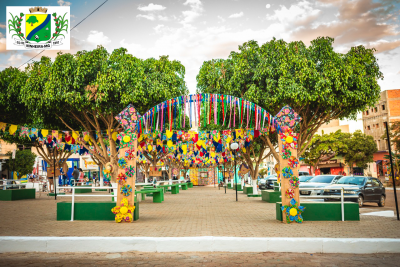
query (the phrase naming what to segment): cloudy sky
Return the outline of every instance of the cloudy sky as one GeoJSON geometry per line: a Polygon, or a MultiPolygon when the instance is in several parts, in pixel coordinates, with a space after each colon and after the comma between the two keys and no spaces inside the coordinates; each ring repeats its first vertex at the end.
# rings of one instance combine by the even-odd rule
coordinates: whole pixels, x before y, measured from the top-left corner
{"type": "MultiPolygon", "coordinates": [[[[85,49],[90,50],[101,44],[110,51],[119,47],[126,47],[130,53],[139,58],[157,57],[167,55],[182,62],[186,68],[186,81],[190,91],[196,92],[196,76],[202,63],[213,58],[227,58],[230,52],[237,49],[240,44],[254,38],[260,44],[269,41],[272,37],[281,38],[287,41],[301,40],[308,44],[313,39],[319,36],[330,36],[335,38],[335,48],[340,52],[345,52],[352,46],[360,44],[376,48],[380,66],[385,78],[380,84],[383,90],[400,88],[400,0],[355,0],[351,1],[339,0],[300,1],[290,0],[271,1],[263,0],[154,0],[146,1],[110,0],[71,33],[71,52],[85,49]]],[[[75,1],[51,0],[3,1],[0,4],[0,70],[10,66],[18,67],[37,53],[33,51],[7,51],[5,46],[6,22],[6,6],[44,6],[67,5],[71,6],[71,26],[75,25],[101,4],[105,0],[79,0],[75,1]]],[[[57,51],[48,51],[41,54],[54,57],[57,51]]]]}

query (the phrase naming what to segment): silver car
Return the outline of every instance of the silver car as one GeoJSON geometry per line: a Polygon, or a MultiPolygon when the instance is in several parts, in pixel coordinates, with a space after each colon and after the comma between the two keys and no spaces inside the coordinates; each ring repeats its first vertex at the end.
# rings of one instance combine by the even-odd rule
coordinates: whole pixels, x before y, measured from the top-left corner
{"type": "Polygon", "coordinates": [[[302,188],[323,188],[331,184],[335,184],[342,176],[343,175],[318,175],[313,178],[307,182],[305,183],[300,183],[299,187],[300,195],[321,195],[325,192],[324,191],[323,189],[319,190],[302,190],[302,188]]]}

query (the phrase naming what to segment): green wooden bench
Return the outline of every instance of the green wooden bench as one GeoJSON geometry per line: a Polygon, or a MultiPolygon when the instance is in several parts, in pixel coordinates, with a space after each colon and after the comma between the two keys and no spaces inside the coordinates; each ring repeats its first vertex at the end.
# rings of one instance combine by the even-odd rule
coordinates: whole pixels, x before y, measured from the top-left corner
{"type": "Polygon", "coordinates": [[[170,185],[159,185],[156,187],[160,188],[164,188],[164,192],[167,188],[171,187],[171,194],[178,194],[179,192],[179,184],[174,184],[170,185]]]}
{"type": "Polygon", "coordinates": [[[163,200],[164,202],[164,192],[162,188],[154,188],[152,189],[143,189],[139,191],[135,191],[135,195],[136,194],[140,193],[142,196],[142,200],[144,200],[143,197],[144,196],[147,194],[151,194],[153,197],[153,203],[162,203],[163,200]]]}
{"type": "Polygon", "coordinates": [[[191,182],[186,183],[188,184],[188,188],[193,188],[193,183],[191,182]]]}

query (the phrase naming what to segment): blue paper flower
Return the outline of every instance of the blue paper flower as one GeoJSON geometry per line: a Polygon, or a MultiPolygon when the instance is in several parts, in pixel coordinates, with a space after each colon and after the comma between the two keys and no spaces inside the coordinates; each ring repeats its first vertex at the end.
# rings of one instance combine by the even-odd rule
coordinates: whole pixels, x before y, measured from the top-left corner
{"type": "Polygon", "coordinates": [[[287,224],[294,221],[298,223],[302,223],[303,221],[303,217],[302,219],[301,213],[304,212],[305,208],[306,207],[301,206],[297,206],[297,202],[293,197],[288,205],[282,206],[280,210],[285,211],[287,224]]]}

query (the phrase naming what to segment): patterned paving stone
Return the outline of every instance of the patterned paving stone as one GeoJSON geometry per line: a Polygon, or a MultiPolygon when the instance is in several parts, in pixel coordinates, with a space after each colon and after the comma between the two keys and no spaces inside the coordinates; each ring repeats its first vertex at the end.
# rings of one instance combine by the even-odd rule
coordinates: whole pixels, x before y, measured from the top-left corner
{"type": "MultiPolygon", "coordinates": [[[[177,195],[166,194],[164,203],[152,203],[152,198],[148,197],[140,205],[140,220],[130,224],[126,223],[118,224],[112,221],[56,221],[56,202],[68,200],[64,198],[56,201],[52,198],[43,195],[36,200],[4,201],[0,202],[0,211],[1,217],[0,236],[138,236],[161,237],[203,236],[271,237],[311,237],[354,238],[400,238],[399,223],[393,218],[389,218],[370,216],[361,216],[361,222],[305,222],[301,225],[297,224],[286,225],[275,220],[275,204],[262,202],[260,198],[249,198],[241,192],[239,196],[239,202],[235,202],[235,191],[228,189],[226,195],[223,189],[219,190],[213,187],[195,187],[185,191],[181,190],[177,195]]],[[[77,198],[78,201],[105,201],[105,198],[77,198]]],[[[370,204],[365,209],[369,211],[377,211],[383,209],[374,204],[370,204]]],[[[393,209],[392,206],[385,209],[393,209]]]]}

